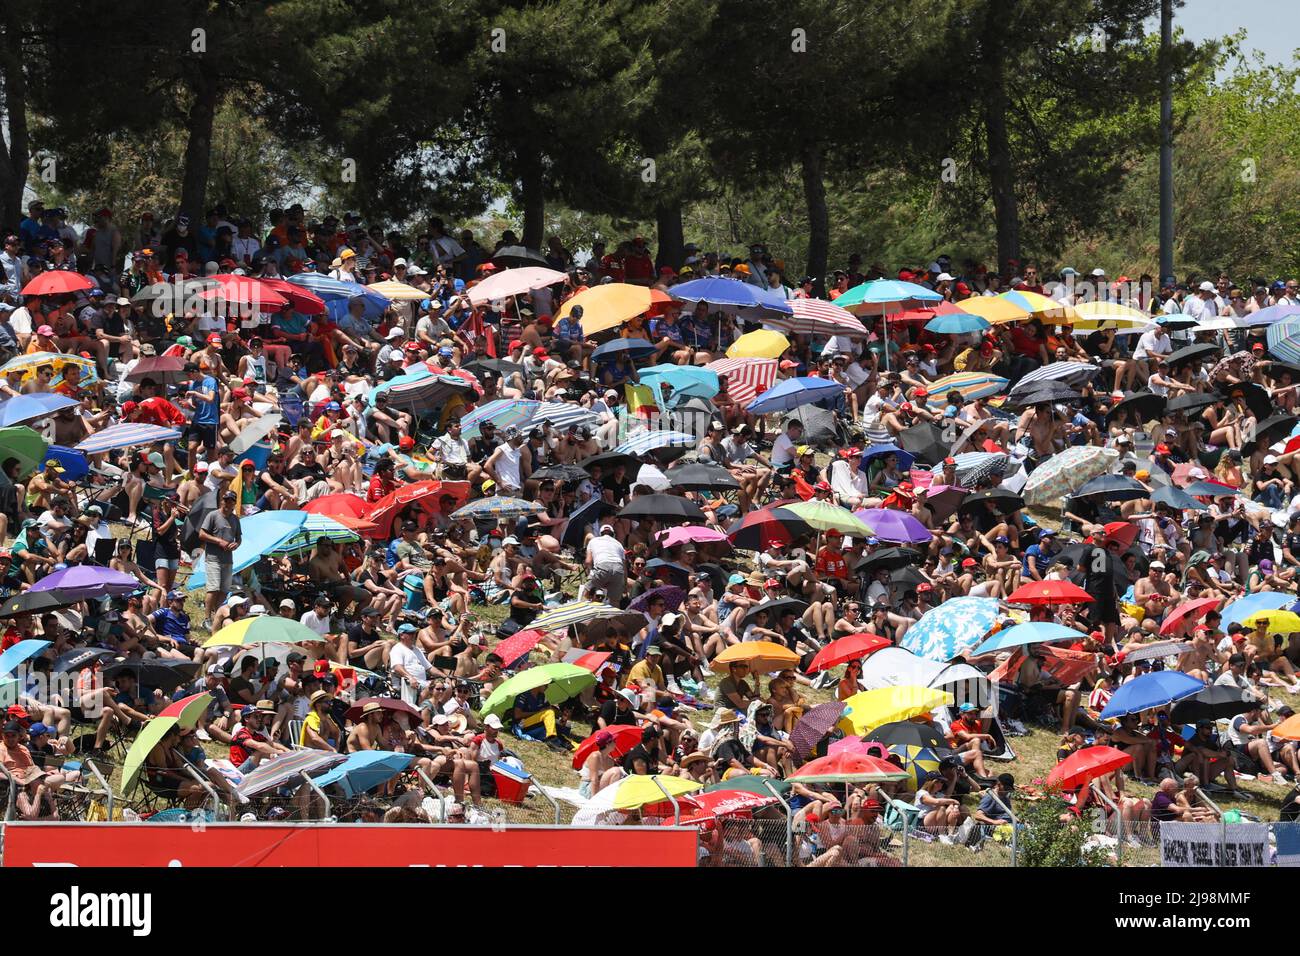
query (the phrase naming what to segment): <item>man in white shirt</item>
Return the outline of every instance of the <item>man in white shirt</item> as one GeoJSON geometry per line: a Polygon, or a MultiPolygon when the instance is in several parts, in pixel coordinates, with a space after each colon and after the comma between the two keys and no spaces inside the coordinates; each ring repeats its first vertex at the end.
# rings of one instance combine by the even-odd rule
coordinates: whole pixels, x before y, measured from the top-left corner
{"type": "Polygon", "coordinates": [[[626,585],[625,548],[614,536],[613,525],[606,524],[601,526],[600,532],[588,542],[584,564],[589,571],[589,579],[585,587],[587,598],[591,599],[597,591],[605,592],[605,603],[615,606],[620,602],[626,585]]]}
{"type": "Polygon", "coordinates": [[[389,666],[391,670],[401,681],[401,695],[404,702],[416,707],[429,685],[428,674],[431,669],[431,665],[423,651],[415,646],[417,628],[408,623],[398,627],[398,642],[390,651],[389,666]]]}
{"type": "Polygon", "coordinates": [[[321,636],[323,640],[327,639],[331,630],[330,600],[327,595],[321,594],[316,597],[313,607],[301,616],[300,623],[314,631],[321,636]]]}
{"type": "Polygon", "coordinates": [[[1183,306],[1184,314],[1200,323],[1217,317],[1220,308],[1217,302],[1215,285],[1207,280],[1200,283],[1195,296],[1186,300],[1183,306]]]}
{"type": "Polygon", "coordinates": [[[771,460],[774,466],[781,467],[791,464],[795,457],[795,449],[801,442],[801,438],[804,430],[802,422],[796,419],[788,422],[785,432],[774,441],[771,454],[771,460]]]}
{"type": "Polygon", "coordinates": [[[1172,352],[1172,344],[1168,334],[1164,327],[1159,324],[1140,335],[1134,350],[1134,358],[1140,361],[1147,361],[1151,356],[1167,355],[1172,352]]]}

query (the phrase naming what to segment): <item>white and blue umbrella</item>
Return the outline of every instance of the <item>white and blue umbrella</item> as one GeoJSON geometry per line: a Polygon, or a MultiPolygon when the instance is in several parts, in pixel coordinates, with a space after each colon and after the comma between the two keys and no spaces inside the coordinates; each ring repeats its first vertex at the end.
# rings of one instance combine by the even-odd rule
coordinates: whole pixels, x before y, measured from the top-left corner
{"type": "Polygon", "coordinates": [[[358,541],[361,536],[354,530],[349,528],[328,515],[296,511],[288,513],[304,515],[301,522],[295,530],[266,552],[276,556],[293,555],[309,550],[322,540],[326,540],[338,543],[348,543],[358,541]]]}
{"type": "Polygon", "coordinates": [[[526,427],[532,420],[541,404],[539,401],[523,399],[498,399],[481,405],[461,418],[462,437],[467,441],[480,435],[480,430],[483,423],[489,421],[499,430],[513,425],[520,428],[526,427]]]}
{"type": "Polygon", "coordinates": [[[121,423],[109,427],[90,436],[75,446],[76,450],[88,455],[123,448],[153,444],[159,442],[174,442],[181,438],[182,433],[177,429],[143,423],[121,423]]]}
{"type": "Polygon", "coordinates": [[[965,654],[982,642],[999,619],[998,602],[992,598],[963,596],[951,599],[925,613],[916,623],[909,628],[900,643],[902,647],[923,658],[936,661],[947,661],[959,655],[965,654]]]}
{"type": "Polygon", "coordinates": [[[391,302],[388,298],[357,283],[343,281],[318,273],[300,273],[285,279],[289,283],[306,288],[324,301],[330,316],[336,321],[349,313],[349,301],[359,296],[365,304],[364,318],[371,321],[381,318],[386,312],[391,302]]]}
{"type": "Polygon", "coordinates": [[[788,410],[804,405],[835,398],[843,392],[843,386],[830,379],[811,377],[797,377],[783,380],[759,395],[745,407],[748,412],[758,415],[779,411],[788,410]]]}
{"type": "Polygon", "coordinates": [[[1278,304],[1244,315],[1240,320],[1244,327],[1270,326],[1287,319],[1300,318],[1300,305],[1278,304]]]}
{"type": "Polygon", "coordinates": [[[548,424],[558,430],[566,429],[571,425],[594,425],[600,421],[600,415],[577,404],[566,402],[543,401],[536,408],[528,423],[529,425],[548,424]]]}
{"type": "Polygon", "coordinates": [[[1266,337],[1269,352],[1277,359],[1294,363],[1300,363],[1300,310],[1296,314],[1285,315],[1267,328],[1266,337]]]}
{"type": "Polygon", "coordinates": [[[612,450],[609,455],[628,455],[637,457],[660,448],[669,447],[689,447],[697,442],[697,437],[687,433],[669,430],[651,430],[632,437],[612,450]]]}
{"type": "Polygon", "coordinates": [[[389,402],[394,407],[407,409],[413,412],[424,412],[439,407],[455,395],[470,392],[474,386],[465,379],[455,376],[434,374],[426,366],[416,366],[409,372],[376,386],[369,395],[372,405],[378,394],[386,394],[389,402]]]}

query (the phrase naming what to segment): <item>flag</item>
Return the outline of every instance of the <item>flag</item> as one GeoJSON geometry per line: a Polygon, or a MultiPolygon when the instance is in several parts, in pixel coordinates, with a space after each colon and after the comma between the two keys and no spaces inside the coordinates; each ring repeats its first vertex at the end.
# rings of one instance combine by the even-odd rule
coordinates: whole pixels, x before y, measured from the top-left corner
{"type": "Polygon", "coordinates": [[[627,406],[630,414],[647,418],[657,413],[658,409],[653,392],[649,386],[628,384],[624,385],[627,406]]]}
{"type": "Polygon", "coordinates": [[[468,331],[472,339],[476,340],[481,337],[485,337],[485,350],[488,357],[493,359],[497,358],[496,336],[486,329],[483,321],[481,309],[475,308],[472,313],[468,326],[468,331]]]}

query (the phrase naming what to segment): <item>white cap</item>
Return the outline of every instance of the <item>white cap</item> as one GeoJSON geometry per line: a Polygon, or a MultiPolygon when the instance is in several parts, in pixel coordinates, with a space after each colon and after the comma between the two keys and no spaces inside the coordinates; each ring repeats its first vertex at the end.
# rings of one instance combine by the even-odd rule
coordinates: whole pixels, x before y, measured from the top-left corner
{"type": "Polygon", "coordinates": [[[206,473],[209,469],[209,465],[207,462],[199,461],[194,466],[194,472],[197,474],[206,473]]]}
{"type": "Polygon", "coordinates": [[[444,725],[450,722],[450,718],[445,714],[440,713],[433,716],[430,721],[431,725],[435,726],[444,725]]]}
{"type": "Polygon", "coordinates": [[[1132,438],[1126,434],[1122,434],[1116,438],[1116,444],[1132,444],[1132,438]]]}
{"type": "Polygon", "coordinates": [[[490,714],[485,718],[483,722],[485,726],[500,730],[503,726],[501,719],[496,714],[490,714]]]}
{"type": "Polygon", "coordinates": [[[393,327],[388,332],[385,337],[388,341],[405,335],[404,331],[401,328],[393,327]]]}
{"type": "Polygon", "coordinates": [[[248,603],[246,598],[240,595],[232,596],[227,602],[227,605],[232,608],[248,603]]]}
{"type": "Polygon", "coordinates": [[[1263,460],[1263,464],[1275,464],[1278,462],[1278,458],[1274,455],[1270,454],[1265,456],[1263,460]]]}
{"type": "Polygon", "coordinates": [[[502,546],[511,545],[518,546],[520,543],[518,538],[512,535],[503,539],[502,546]]]}
{"type": "Polygon", "coordinates": [[[293,599],[285,597],[279,604],[280,609],[288,608],[292,611],[296,610],[296,605],[293,599]]]}
{"type": "Polygon", "coordinates": [[[1216,288],[1212,282],[1205,280],[1200,283],[1198,287],[1198,291],[1215,292],[1216,288]]]}
{"type": "Polygon", "coordinates": [[[614,527],[607,523],[601,525],[600,530],[602,534],[607,532],[612,533],[614,532],[614,527]]]}
{"type": "Polygon", "coordinates": [[[936,277],[936,281],[952,281],[956,278],[954,276],[946,272],[942,272],[936,277]]]}
{"type": "Polygon", "coordinates": [[[483,639],[481,635],[476,634],[470,636],[467,640],[467,645],[472,646],[483,646],[483,639]]]}
{"type": "Polygon", "coordinates": [[[661,616],[661,626],[670,626],[676,623],[680,618],[679,614],[672,612],[668,612],[661,616]]]}
{"type": "Polygon", "coordinates": [[[261,604],[255,604],[250,607],[249,612],[253,616],[266,614],[266,607],[261,604]]]}
{"type": "Polygon", "coordinates": [[[415,276],[420,276],[429,274],[417,264],[412,264],[408,266],[408,275],[415,276]]]}
{"type": "Polygon", "coordinates": [[[1106,275],[1105,270],[1100,268],[1095,268],[1090,274],[1091,276],[1096,277],[1102,277],[1106,275]]]}
{"type": "Polygon", "coordinates": [[[1159,561],[1153,561],[1149,563],[1149,568],[1154,569],[1159,569],[1164,570],[1166,566],[1163,562],[1159,561]]]}
{"type": "Polygon", "coordinates": [[[626,688],[618,692],[621,696],[634,706],[640,705],[640,696],[634,691],[626,688]]]}
{"type": "Polygon", "coordinates": [[[407,260],[404,258],[399,257],[393,261],[393,268],[403,267],[408,265],[407,260]]]}
{"type": "Polygon", "coordinates": [[[125,305],[130,305],[131,303],[130,299],[123,297],[117,297],[116,304],[120,306],[125,305]]]}

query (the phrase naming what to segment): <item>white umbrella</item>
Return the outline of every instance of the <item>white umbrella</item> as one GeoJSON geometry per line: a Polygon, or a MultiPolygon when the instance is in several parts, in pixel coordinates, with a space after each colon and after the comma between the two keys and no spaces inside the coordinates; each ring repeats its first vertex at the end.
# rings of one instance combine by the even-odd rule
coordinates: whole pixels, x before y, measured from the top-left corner
{"type": "Polygon", "coordinates": [[[505,270],[494,274],[468,290],[469,301],[475,305],[481,305],[491,301],[508,298],[561,282],[565,281],[566,274],[552,269],[537,267],[524,267],[505,270]]]}

